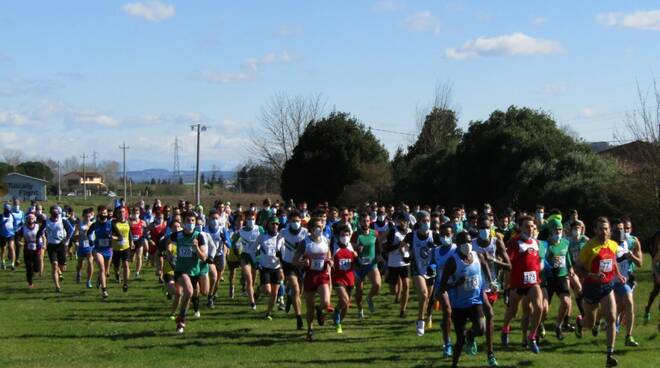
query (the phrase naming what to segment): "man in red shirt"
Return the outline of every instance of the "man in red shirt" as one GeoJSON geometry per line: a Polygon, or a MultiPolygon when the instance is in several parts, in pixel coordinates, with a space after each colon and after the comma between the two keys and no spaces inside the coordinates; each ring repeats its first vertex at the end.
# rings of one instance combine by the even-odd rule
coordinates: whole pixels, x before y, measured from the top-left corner
{"type": "Polygon", "coordinates": [[[539,253],[539,242],[533,237],[536,232],[536,226],[533,217],[525,216],[520,219],[520,233],[509,241],[507,245],[507,252],[511,263],[509,304],[507,308],[502,329],[502,345],[508,346],[511,320],[515,317],[520,301],[525,305],[531,305],[532,310],[529,328],[530,333],[527,337],[527,342],[532,352],[536,353],[540,352],[536,337],[536,332],[541,322],[543,305],[543,296],[540,284],[541,280],[540,273],[543,267],[539,253]]]}

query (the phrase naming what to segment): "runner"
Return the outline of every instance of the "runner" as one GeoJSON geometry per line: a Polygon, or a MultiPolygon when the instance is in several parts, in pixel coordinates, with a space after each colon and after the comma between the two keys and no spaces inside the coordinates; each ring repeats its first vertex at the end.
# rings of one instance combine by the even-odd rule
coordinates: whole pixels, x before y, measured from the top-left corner
{"type": "MultiPolygon", "coordinates": [[[[166,293],[167,299],[173,299],[170,312],[170,320],[176,320],[176,311],[177,311],[182,293],[182,288],[174,281],[177,249],[176,243],[170,243],[169,250],[167,247],[162,253],[164,257],[163,272],[162,276],[166,287],[166,293]]],[[[172,223],[170,227],[172,233],[176,233],[182,230],[180,222],[175,220],[172,223]]],[[[169,242],[169,238],[164,241],[169,242]]]]}
{"type": "Polygon", "coordinates": [[[260,280],[263,294],[268,298],[267,310],[265,320],[272,320],[272,314],[275,303],[283,276],[281,268],[282,249],[285,241],[283,237],[279,236],[278,229],[280,223],[277,217],[273,216],[264,222],[266,226],[266,232],[259,235],[256,242],[259,255],[260,280]]]}
{"type": "Polygon", "coordinates": [[[153,220],[149,225],[148,245],[148,251],[150,256],[150,260],[155,269],[155,275],[160,283],[164,282],[163,276],[164,258],[161,250],[165,250],[163,246],[163,242],[165,238],[168,226],[164,212],[160,210],[156,210],[153,220]]]}
{"type": "MultiPolygon", "coordinates": [[[[234,221],[232,222],[231,235],[229,239],[229,248],[226,259],[229,270],[229,282],[228,295],[230,299],[234,299],[235,295],[235,280],[236,270],[240,268],[241,266],[237,245],[234,239],[238,237],[238,232],[244,225],[244,213],[238,213],[234,215],[234,221]]],[[[243,280],[241,283],[244,289],[244,286],[243,280]]],[[[243,279],[242,275],[240,279],[243,279]]]]}
{"type": "Polygon", "coordinates": [[[63,278],[62,274],[66,269],[66,255],[68,244],[73,235],[74,229],[72,225],[63,217],[58,207],[52,206],[50,209],[50,216],[45,223],[45,234],[47,241],[47,250],[52,269],[52,276],[56,293],[61,293],[61,288],[60,283],[63,278]]]}
{"type": "Polygon", "coordinates": [[[631,347],[636,347],[640,344],[633,338],[632,334],[635,316],[634,311],[634,297],[633,299],[634,285],[630,281],[631,271],[636,267],[642,267],[642,253],[641,246],[636,239],[629,238],[626,229],[626,223],[631,229],[629,218],[622,221],[612,221],[612,239],[618,244],[617,259],[617,266],[619,273],[627,280],[624,282],[614,281],[614,290],[617,307],[617,329],[622,320],[626,327],[626,336],[625,345],[631,347]]]}
{"type": "Polygon", "coordinates": [[[256,241],[260,234],[264,232],[261,226],[256,225],[255,220],[256,213],[249,210],[246,215],[245,225],[233,235],[232,241],[237,249],[240,258],[242,274],[245,280],[246,290],[251,309],[256,310],[254,285],[258,263],[257,260],[257,252],[256,241]]]}
{"type": "Polygon", "coordinates": [[[343,333],[342,324],[348,312],[351,300],[351,294],[355,284],[354,265],[358,258],[357,254],[350,243],[351,233],[350,229],[346,224],[342,224],[337,228],[338,234],[338,248],[334,250],[332,274],[332,281],[339,300],[339,306],[335,309],[333,318],[336,328],[336,332],[340,334],[343,333]]]}
{"type": "Polygon", "coordinates": [[[297,247],[308,235],[307,229],[302,227],[300,214],[296,211],[289,214],[288,225],[280,232],[280,236],[284,239],[284,246],[282,249],[282,267],[286,280],[288,291],[286,297],[285,309],[287,313],[292,305],[296,316],[297,329],[300,330],[304,327],[301,313],[301,294],[302,290],[301,286],[303,278],[300,268],[294,264],[297,247]]]}
{"type": "Polygon", "coordinates": [[[330,250],[329,240],[322,235],[323,228],[321,219],[312,217],[308,223],[308,227],[310,233],[296,248],[295,264],[304,269],[304,276],[303,285],[306,304],[307,329],[306,341],[313,341],[313,324],[315,309],[319,326],[323,326],[325,322],[324,312],[330,304],[330,271],[333,267],[333,263],[330,250]],[[320,299],[320,306],[315,308],[316,298],[317,293],[320,299]]]}
{"type": "Polygon", "coordinates": [[[129,260],[130,251],[135,250],[135,245],[131,237],[131,230],[130,225],[127,220],[127,211],[125,206],[120,206],[115,208],[113,215],[113,227],[117,230],[118,234],[113,237],[113,247],[112,260],[116,282],[119,283],[120,279],[119,270],[121,265],[122,271],[122,279],[123,283],[122,288],[123,292],[128,292],[128,283],[130,272],[128,259],[129,260]]]}
{"type": "Polygon", "coordinates": [[[610,367],[618,365],[618,361],[613,357],[615,340],[615,320],[617,313],[615,298],[612,292],[614,287],[613,283],[615,279],[623,283],[627,282],[621,274],[617,266],[616,257],[618,250],[618,245],[610,239],[610,224],[608,219],[600,216],[595,223],[594,230],[596,237],[589,240],[579,254],[575,268],[576,272],[583,281],[583,291],[584,297],[583,301],[585,313],[582,323],[577,325],[576,332],[577,338],[581,337],[583,328],[592,328],[595,324],[596,310],[600,307],[607,326],[607,356],[606,365],[610,367]]]}
{"type": "Polygon", "coordinates": [[[440,289],[442,293],[447,293],[450,301],[452,312],[452,320],[456,333],[456,344],[452,359],[452,367],[457,367],[464,344],[468,344],[469,354],[474,355],[477,351],[475,337],[483,335],[485,328],[485,318],[482,305],[482,291],[485,285],[481,275],[489,275],[489,270],[484,271],[477,255],[472,249],[472,240],[467,232],[462,232],[456,235],[456,240],[458,244],[458,251],[451,252],[443,269],[440,289]],[[465,327],[468,320],[472,323],[472,328],[465,333],[465,327]]]}
{"type": "Polygon", "coordinates": [[[107,286],[107,270],[109,270],[110,262],[113,254],[111,244],[112,236],[121,236],[113,222],[108,218],[108,210],[106,206],[101,205],[97,207],[97,219],[89,228],[87,232],[87,239],[93,239],[94,244],[93,251],[93,256],[98,268],[99,277],[98,275],[97,287],[101,287],[101,294],[104,299],[108,297],[107,286]]]}
{"type": "MultiPolygon", "coordinates": [[[[566,240],[569,242],[569,252],[574,266],[576,263],[580,252],[589,239],[588,237],[584,235],[585,229],[584,223],[579,220],[570,222],[570,234],[566,240]]],[[[573,291],[579,312],[579,314],[576,318],[576,324],[581,322],[584,317],[582,285],[580,279],[572,267],[570,273],[570,286],[573,291]]],[[[575,327],[570,324],[567,317],[564,321],[564,330],[575,331],[575,327]]]]}
{"type": "Polygon", "coordinates": [[[218,290],[220,281],[225,268],[226,260],[226,256],[228,240],[230,236],[226,227],[221,222],[221,214],[216,210],[211,210],[208,223],[206,224],[205,231],[209,233],[217,248],[213,262],[213,267],[210,268],[211,272],[210,287],[207,304],[209,308],[213,309],[215,303],[217,290],[218,290]]]}
{"type": "Polygon", "coordinates": [[[0,250],[1,268],[6,270],[5,257],[5,251],[8,250],[8,256],[11,270],[15,270],[16,255],[14,237],[15,239],[16,228],[14,227],[15,221],[11,211],[11,207],[7,202],[5,204],[0,226],[0,250]]]}
{"type": "Polygon", "coordinates": [[[39,258],[39,253],[43,251],[44,242],[43,240],[43,236],[45,228],[42,223],[37,222],[37,218],[35,214],[30,213],[25,217],[25,221],[16,235],[22,237],[24,240],[24,260],[26,271],[26,276],[28,284],[28,288],[34,288],[33,278],[35,273],[38,273],[40,269],[39,258]]]}
{"type": "MultiPolygon", "coordinates": [[[[536,355],[540,352],[536,334],[541,322],[543,305],[543,296],[540,284],[540,273],[543,267],[539,253],[539,243],[534,237],[536,233],[535,219],[527,216],[520,219],[520,234],[512,238],[507,246],[507,252],[511,262],[509,304],[507,308],[502,328],[502,344],[508,348],[509,340],[510,324],[516,313],[521,300],[524,306],[531,305],[529,333],[526,338],[529,347],[536,355]]],[[[523,322],[523,336],[528,325],[523,322]]]]}
{"type": "Polygon", "coordinates": [[[430,230],[430,214],[425,211],[418,214],[417,221],[416,230],[407,234],[403,240],[402,247],[410,249],[411,261],[411,272],[413,280],[418,296],[418,312],[416,326],[416,332],[418,336],[423,336],[425,332],[425,315],[430,313],[429,302],[430,298],[433,293],[433,286],[435,274],[435,270],[432,266],[433,251],[437,244],[440,244],[440,236],[434,236],[430,230]]]}
{"type": "Polygon", "coordinates": [[[440,226],[440,246],[435,248],[433,252],[432,261],[436,268],[437,273],[435,286],[437,289],[434,299],[439,301],[442,309],[443,318],[442,321],[443,357],[446,358],[453,356],[453,348],[450,337],[452,314],[452,307],[446,289],[441,289],[440,285],[442,281],[447,260],[451,258],[456,251],[457,247],[453,240],[454,236],[451,224],[445,223],[440,226]]]}
{"type": "MultiPolygon", "coordinates": [[[[11,213],[14,219],[14,228],[17,232],[23,225],[25,216],[24,212],[20,210],[20,200],[17,198],[13,198],[12,208],[11,213]]],[[[20,253],[21,245],[19,242],[17,234],[16,234],[14,239],[15,259],[16,266],[20,265],[20,253]]]]}
{"type": "Polygon", "coordinates": [[[183,215],[183,230],[177,231],[172,233],[169,239],[167,248],[170,254],[174,254],[173,243],[176,245],[176,259],[174,279],[177,284],[182,290],[182,295],[180,305],[180,311],[176,319],[178,333],[183,333],[186,325],[187,309],[200,275],[200,262],[205,262],[207,257],[207,248],[204,237],[196,228],[196,215],[191,211],[186,211],[183,215]]]}
{"type": "Polygon", "coordinates": [[[358,319],[362,319],[364,315],[362,304],[362,299],[365,278],[371,283],[371,288],[366,298],[369,309],[371,313],[375,313],[375,307],[373,299],[378,293],[381,285],[381,277],[377,266],[382,247],[376,231],[369,228],[371,220],[368,214],[365,213],[360,216],[360,225],[357,230],[352,235],[351,243],[358,254],[358,264],[355,268],[356,284],[356,289],[355,298],[358,311],[358,319]]]}
{"type": "Polygon", "coordinates": [[[482,296],[482,303],[483,309],[486,319],[486,330],[487,354],[489,366],[497,366],[498,364],[494,354],[493,340],[494,334],[494,315],[493,304],[497,301],[501,287],[497,281],[498,270],[507,272],[511,269],[511,265],[502,236],[498,235],[493,228],[493,222],[489,216],[483,216],[479,218],[478,227],[478,238],[472,240],[472,248],[477,254],[481,263],[487,265],[491,274],[481,276],[485,285],[482,296]]]}
{"type": "Polygon", "coordinates": [[[141,210],[139,206],[134,206],[129,221],[130,231],[130,235],[134,248],[132,256],[133,263],[135,264],[135,279],[141,279],[141,274],[143,262],[143,255],[148,248],[148,239],[149,233],[147,230],[147,223],[141,219],[141,210]]]}
{"type": "MultiPolygon", "coordinates": [[[[217,245],[210,234],[204,231],[204,218],[200,217],[197,217],[195,231],[199,232],[204,238],[207,250],[207,256],[205,261],[201,261],[198,281],[196,285],[194,285],[194,292],[191,300],[192,300],[193,309],[195,318],[201,318],[200,305],[200,294],[208,297],[210,288],[210,282],[209,278],[217,278],[217,273],[213,262],[217,251],[217,245]]],[[[210,308],[214,308],[212,304],[210,308]]]]}
{"type": "MultiPolygon", "coordinates": [[[[651,251],[650,251],[652,258],[652,268],[651,275],[653,283],[653,288],[649,295],[648,301],[645,307],[645,322],[651,321],[651,314],[650,310],[653,304],[655,299],[660,291],[660,230],[652,237],[651,242],[651,251]]],[[[657,328],[660,332],[660,323],[657,328]]],[[[660,310],[660,304],[659,307],[660,310]]]]}
{"type": "Polygon", "coordinates": [[[76,270],[76,283],[80,283],[81,279],[83,263],[87,260],[87,272],[86,287],[92,289],[92,284],[93,264],[94,262],[92,254],[92,245],[90,241],[87,237],[87,233],[92,223],[93,213],[91,208],[87,208],[83,210],[82,217],[76,226],[75,234],[78,239],[77,249],[76,252],[78,260],[76,270]]]}
{"type": "Polygon", "coordinates": [[[396,213],[393,220],[396,221],[396,226],[391,227],[387,233],[385,244],[385,250],[387,253],[387,274],[386,281],[389,285],[390,293],[395,295],[395,303],[400,303],[400,311],[399,316],[404,319],[409,297],[410,281],[409,263],[410,257],[409,249],[402,247],[402,242],[405,237],[410,231],[408,224],[408,218],[402,213],[396,213]]]}

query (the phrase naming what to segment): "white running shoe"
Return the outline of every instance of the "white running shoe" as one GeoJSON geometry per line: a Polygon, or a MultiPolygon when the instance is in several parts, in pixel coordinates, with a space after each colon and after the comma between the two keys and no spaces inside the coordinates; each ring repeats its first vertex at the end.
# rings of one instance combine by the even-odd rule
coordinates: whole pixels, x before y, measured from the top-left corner
{"type": "Polygon", "coordinates": [[[201,316],[201,315],[200,311],[196,311],[195,313],[194,311],[194,317],[196,318],[200,318],[201,316]]]}
{"type": "Polygon", "coordinates": [[[418,320],[416,324],[416,330],[417,336],[423,336],[425,332],[425,321],[421,320],[418,320]]]}

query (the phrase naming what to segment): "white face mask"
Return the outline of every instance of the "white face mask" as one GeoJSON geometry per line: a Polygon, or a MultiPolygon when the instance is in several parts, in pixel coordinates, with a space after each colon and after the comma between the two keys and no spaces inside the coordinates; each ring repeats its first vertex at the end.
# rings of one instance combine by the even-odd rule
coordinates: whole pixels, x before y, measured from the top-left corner
{"type": "Polygon", "coordinates": [[[377,220],[380,222],[384,222],[385,220],[385,216],[383,215],[379,215],[378,217],[377,215],[377,220]]]}
{"type": "Polygon", "coordinates": [[[572,236],[576,238],[580,237],[581,233],[578,229],[573,229],[572,232],[572,236]]]}
{"type": "Polygon", "coordinates": [[[322,234],[322,229],[317,227],[313,231],[313,235],[316,237],[320,237],[322,234]]]}
{"type": "Polygon", "coordinates": [[[348,244],[350,240],[350,236],[344,235],[346,236],[340,236],[339,239],[340,243],[344,245],[348,245],[348,244]]]}
{"type": "Polygon", "coordinates": [[[488,229],[480,229],[479,232],[479,238],[481,238],[483,240],[488,240],[490,237],[490,230],[488,229]]]}
{"type": "Polygon", "coordinates": [[[442,243],[446,246],[448,246],[452,244],[452,237],[450,236],[446,236],[441,238],[442,243]]]}
{"type": "Polygon", "coordinates": [[[246,225],[244,225],[248,228],[252,228],[254,225],[254,221],[253,219],[249,219],[247,220],[246,221],[246,225]]]}
{"type": "Polygon", "coordinates": [[[289,225],[291,229],[292,230],[296,231],[300,229],[301,225],[301,223],[297,221],[292,221],[294,222],[290,222],[289,225]]]}
{"type": "Polygon", "coordinates": [[[195,228],[196,225],[195,224],[187,223],[184,226],[184,230],[187,232],[192,232],[195,228]]]}
{"type": "Polygon", "coordinates": [[[467,243],[463,244],[460,244],[459,249],[459,250],[462,254],[466,256],[471,252],[472,248],[472,247],[471,243],[467,243]]]}

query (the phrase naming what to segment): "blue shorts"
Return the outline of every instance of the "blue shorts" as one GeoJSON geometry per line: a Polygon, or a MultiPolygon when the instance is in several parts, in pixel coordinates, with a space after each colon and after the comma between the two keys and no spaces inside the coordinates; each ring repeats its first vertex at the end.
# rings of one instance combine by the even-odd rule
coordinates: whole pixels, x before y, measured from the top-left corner
{"type": "Polygon", "coordinates": [[[583,286],[583,290],[584,300],[590,304],[594,305],[599,303],[604,297],[611,293],[614,288],[614,283],[612,282],[603,284],[599,283],[585,283],[583,286]]]}
{"type": "Polygon", "coordinates": [[[85,257],[90,254],[92,253],[93,248],[91,247],[78,247],[77,250],[77,256],[80,257],[85,257]]]}
{"type": "Polygon", "coordinates": [[[633,292],[632,288],[629,284],[625,283],[620,283],[616,282],[615,284],[614,282],[614,291],[617,296],[625,296],[625,295],[633,292]]]}
{"type": "Polygon", "coordinates": [[[360,280],[364,280],[370,272],[377,269],[377,265],[375,264],[370,264],[372,265],[360,266],[354,270],[355,277],[359,279],[360,280]]]}
{"type": "Polygon", "coordinates": [[[100,254],[107,260],[111,259],[113,254],[112,248],[110,247],[106,247],[108,248],[94,248],[93,251],[96,254],[100,254]]]}

